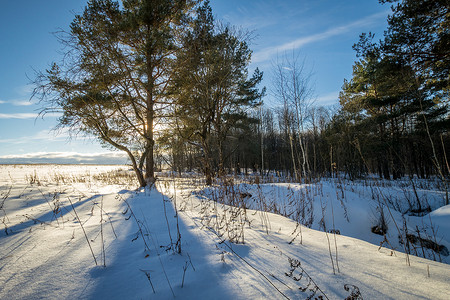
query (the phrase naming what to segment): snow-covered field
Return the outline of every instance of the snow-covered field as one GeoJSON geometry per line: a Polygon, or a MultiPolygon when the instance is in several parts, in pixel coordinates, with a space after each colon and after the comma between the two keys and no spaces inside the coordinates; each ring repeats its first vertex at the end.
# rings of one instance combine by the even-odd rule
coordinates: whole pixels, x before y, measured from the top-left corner
{"type": "Polygon", "coordinates": [[[126,166],[77,166],[45,165],[39,166],[0,166],[0,299],[285,299],[437,299],[450,299],[450,273],[450,206],[443,206],[444,196],[438,189],[438,182],[414,181],[414,189],[408,180],[394,183],[373,180],[354,182],[331,179],[308,185],[280,183],[248,184],[235,179],[213,188],[204,188],[199,178],[174,178],[161,176],[156,189],[135,191],[132,181],[133,177],[126,166]],[[384,223],[385,236],[371,232],[384,223]],[[404,254],[405,250],[418,256],[404,254]]]}

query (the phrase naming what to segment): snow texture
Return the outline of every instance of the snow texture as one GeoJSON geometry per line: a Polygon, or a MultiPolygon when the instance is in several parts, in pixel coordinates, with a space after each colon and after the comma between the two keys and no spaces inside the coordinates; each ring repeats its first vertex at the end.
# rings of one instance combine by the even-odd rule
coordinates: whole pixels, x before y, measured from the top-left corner
{"type": "Polygon", "coordinates": [[[160,176],[154,189],[134,190],[129,170],[124,166],[4,165],[0,170],[0,299],[291,299],[449,299],[450,270],[448,253],[444,250],[450,248],[450,206],[442,206],[443,196],[433,184],[417,183],[417,198],[408,184],[370,181],[350,182],[334,178],[307,185],[280,183],[251,184],[239,182],[205,188],[197,177],[177,178],[160,176]],[[380,222],[381,209],[387,224],[386,236],[374,234],[371,229],[380,222]],[[426,239],[442,246],[440,253],[423,246],[426,239]],[[423,207],[429,206],[432,212],[416,213],[417,199],[423,207]],[[407,241],[406,234],[420,236],[423,240],[407,241]],[[404,254],[405,249],[426,258],[404,254]],[[299,221],[309,226],[299,226],[299,221]]]}

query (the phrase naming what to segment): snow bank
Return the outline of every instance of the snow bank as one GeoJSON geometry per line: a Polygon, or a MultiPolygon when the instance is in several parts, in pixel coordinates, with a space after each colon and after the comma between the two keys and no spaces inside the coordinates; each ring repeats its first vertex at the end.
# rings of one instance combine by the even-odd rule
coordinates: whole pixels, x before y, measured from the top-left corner
{"type": "MultiPolygon", "coordinates": [[[[246,207],[234,208],[208,199],[208,193],[199,192],[192,180],[160,179],[157,190],[131,190],[127,184],[113,184],[111,177],[93,176],[115,170],[87,166],[70,168],[55,166],[1,167],[0,172],[0,299],[63,299],[72,298],[95,299],[250,299],[304,299],[311,296],[326,299],[343,299],[353,294],[368,299],[448,299],[449,265],[410,255],[410,267],[403,253],[383,247],[379,249],[376,238],[370,243],[357,238],[371,234],[369,225],[362,228],[360,224],[368,222],[371,207],[357,192],[346,191],[345,205],[349,221],[343,216],[345,210],[338,199],[332,186],[312,189],[313,221],[310,228],[299,226],[296,220],[250,207],[263,204],[257,201],[257,186],[247,186],[246,207]],[[340,236],[318,230],[319,219],[324,218],[325,226],[330,230],[334,215],[334,227],[342,232],[340,236]],[[230,230],[242,234],[243,244],[232,244],[228,240],[230,230]],[[65,182],[53,180],[63,171],[67,173],[65,182]],[[234,220],[242,220],[240,224],[234,224],[234,220]]],[[[283,185],[262,185],[261,195],[273,197],[273,203],[289,204],[287,197],[291,189],[302,190],[303,186],[283,185]]],[[[448,233],[449,208],[443,207],[429,214],[434,225],[442,232],[448,233]]],[[[290,211],[288,204],[284,212],[290,211]]]]}

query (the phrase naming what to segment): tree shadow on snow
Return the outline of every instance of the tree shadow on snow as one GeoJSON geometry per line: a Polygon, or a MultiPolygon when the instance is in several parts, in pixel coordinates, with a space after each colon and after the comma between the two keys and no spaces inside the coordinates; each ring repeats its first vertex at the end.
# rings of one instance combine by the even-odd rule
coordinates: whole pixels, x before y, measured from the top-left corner
{"type": "MultiPolygon", "coordinates": [[[[215,249],[202,241],[199,236],[188,230],[188,226],[181,218],[177,218],[181,235],[181,254],[177,254],[175,245],[177,241],[177,219],[172,203],[158,191],[154,190],[149,191],[133,192],[124,190],[119,192],[123,216],[121,220],[115,223],[118,238],[107,245],[106,254],[106,267],[94,267],[89,272],[90,282],[78,297],[94,299],[102,298],[121,299],[171,299],[175,298],[188,299],[227,299],[236,298],[235,294],[228,288],[221,283],[221,270],[211,262],[211,254],[215,249]]],[[[220,264],[220,254],[216,258],[220,264]]]]}
{"type": "MultiPolygon", "coordinates": [[[[102,197],[103,195],[100,194],[81,200],[72,201],[72,204],[68,203],[53,207],[54,211],[50,207],[43,213],[33,214],[29,213],[22,215],[23,221],[20,222],[13,225],[7,223],[7,229],[0,231],[0,238],[10,235],[12,236],[23,231],[31,231],[34,229],[45,229],[45,226],[57,228],[65,226],[68,221],[71,224],[75,223],[79,223],[74,212],[74,208],[80,215],[79,208],[89,203],[96,205],[95,199],[102,197]],[[70,213],[70,221],[63,219],[70,213]]],[[[82,222],[84,221],[85,214],[80,216],[82,222]]],[[[30,212],[32,212],[33,208],[30,208],[30,212]]],[[[36,204],[42,205],[42,202],[36,204]]],[[[64,200],[60,202],[66,202],[64,200]]]]}

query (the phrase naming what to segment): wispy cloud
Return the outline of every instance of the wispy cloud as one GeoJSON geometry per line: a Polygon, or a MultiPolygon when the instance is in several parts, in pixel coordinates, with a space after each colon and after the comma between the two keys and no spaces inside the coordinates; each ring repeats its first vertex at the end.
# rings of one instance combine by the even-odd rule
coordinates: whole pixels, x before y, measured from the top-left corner
{"type": "Polygon", "coordinates": [[[30,96],[33,91],[35,87],[34,85],[30,84],[26,85],[23,85],[15,88],[15,90],[19,95],[24,96],[30,96]]]}
{"type": "Polygon", "coordinates": [[[25,100],[10,100],[6,101],[4,100],[0,100],[0,104],[8,104],[16,106],[29,106],[33,104],[31,101],[25,100]]]}
{"type": "MultiPolygon", "coordinates": [[[[0,119],[36,119],[40,115],[37,113],[0,113],[0,119]]],[[[58,117],[62,115],[59,113],[49,113],[44,115],[46,116],[44,117],[58,117]]]]}
{"type": "Polygon", "coordinates": [[[13,100],[6,102],[9,103],[15,106],[29,106],[34,104],[34,103],[28,100],[13,100]]]}
{"type": "Polygon", "coordinates": [[[63,129],[56,131],[54,131],[50,129],[45,129],[47,130],[42,130],[38,132],[33,136],[31,138],[35,140],[49,140],[53,141],[58,140],[65,140],[70,137],[70,134],[69,129],[63,129]]]}
{"type": "Polygon", "coordinates": [[[258,52],[253,55],[253,63],[258,62],[263,62],[268,60],[278,53],[298,48],[308,44],[320,41],[336,36],[344,34],[356,28],[360,28],[369,26],[375,23],[381,19],[385,19],[387,12],[380,12],[367,17],[348,24],[336,27],[331,28],[323,32],[299,38],[287,43],[280,45],[266,48],[258,52]]]}
{"type": "Polygon", "coordinates": [[[228,11],[224,16],[225,21],[242,28],[250,30],[263,30],[270,27],[280,25],[280,19],[286,20],[300,15],[308,10],[307,4],[303,3],[299,3],[295,4],[296,1],[294,1],[264,0],[266,1],[253,1],[250,6],[244,1],[237,5],[235,9],[228,11]]]}
{"type": "MultiPolygon", "coordinates": [[[[0,144],[15,144],[13,145],[26,144],[32,142],[36,142],[43,143],[47,142],[64,141],[68,141],[71,136],[69,129],[61,129],[57,131],[54,131],[50,129],[42,130],[31,136],[22,136],[14,138],[0,139],[0,144]]],[[[79,135],[81,136],[77,136],[77,140],[91,140],[91,138],[85,136],[79,135]]]]}
{"type": "Polygon", "coordinates": [[[71,152],[34,152],[36,153],[31,153],[16,155],[6,155],[0,156],[0,164],[27,164],[46,163],[69,164],[125,164],[127,161],[126,153],[118,152],[83,153],[71,152]]]}
{"type": "Polygon", "coordinates": [[[339,95],[339,91],[334,91],[320,96],[316,99],[315,103],[319,105],[330,105],[337,104],[338,102],[339,95]]]}
{"type": "Polygon", "coordinates": [[[0,113],[0,119],[32,119],[38,117],[38,114],[36,113],[0,113]]]}
{"type": "Polygon", "coordinates": [[[16,95],[13,99],[5,100],[6,97],[2,96],[1,97],[0,104],[7,104],[17,106],[29,106],[35,104],[30,98],[32,94],[34,87],[33,85],[22,85],[24,86],[19,86],[11,89],[14,91],[16,95]]]}

